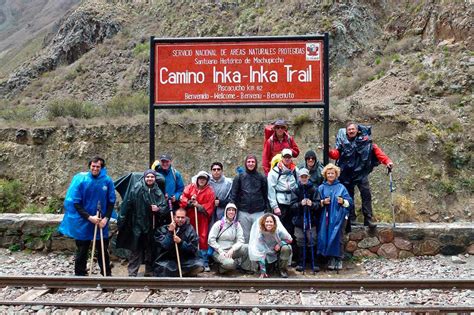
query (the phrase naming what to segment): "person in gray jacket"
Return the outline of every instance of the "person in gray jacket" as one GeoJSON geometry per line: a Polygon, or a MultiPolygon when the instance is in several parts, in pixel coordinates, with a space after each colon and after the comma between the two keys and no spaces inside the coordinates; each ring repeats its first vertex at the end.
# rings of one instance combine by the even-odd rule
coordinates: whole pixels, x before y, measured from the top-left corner
{"type": "Polygon", "coordinates": [[[286,230],[294,237],[294,226],[292,222],[291,204],[292,198],[291,193],[297,186],[297,174],[296,176],[297,169],[292,160],[292,153],[290,149],[283,149],[282,154],[282,160],[275,165],[269,173],[267,178],[268,184],[268,200],[273,213],[279,217],[286,230]]]}
{"type": "Polygon", "coordinates": [[[248,257],[248,248],[247,244],[244,244],[244,236],[242,227],[237,220],[237,209],[234,203],[228,203],[225,209],[222,219],[214,223],[210,231],[209,236],[208,243],[213,252],[212,257],[218,266],[219,273],[224,273],[228,271],[234,270],[239,267],[244,271],[250,271],[250,263],[248,257]]]}

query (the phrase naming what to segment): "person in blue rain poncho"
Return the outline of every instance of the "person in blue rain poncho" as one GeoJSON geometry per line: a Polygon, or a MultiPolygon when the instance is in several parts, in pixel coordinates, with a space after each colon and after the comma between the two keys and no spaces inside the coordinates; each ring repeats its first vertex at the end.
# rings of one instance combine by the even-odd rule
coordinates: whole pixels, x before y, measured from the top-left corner
{"type": "Polygon", "coordinates": [[[342,269],[343,246],[343,234],[346,222],[348,219],[349,209],[353,201],[344,185],[339,182],[338,178],[340,174],[340,168],[331,163],[324,167],[322,173],[325,180],[318,188],[320,194],[322,211],[319,224],[318,237],[317,254],[329,258],[328,269],[334,270],[338,270],[342,269]]]}
{"type": "MultiPolygon", "coordinates": [[[[77,247],[75,261],[75,276],[86,276],[87,260],[90,245],[93,239],[95,225],[103,229],[105,261],[105,275],[111,276],[111,268],[107,249],[109,236],[108,225],[109,220],[112,214],[116,198],[114,185],[112,179],[107,175],[107,171],[105,167],[105,160],[100,157],[94,157],[89,162],[89,171],[76,174],[73,178],[66,194],[64,205],[65,211],[64,217],[59,227],[59,232],[74,239],[77,247]]],[[[102,275],[104,275],[104,268],[102,260],[99,257],[98,261],[102,275]]],[[[101,253],[101,246],[100,241],[96,241],[96,247],[99,253],[101,253]]],[[[100,234],[98,230],[96,240],[100,240],[100,234]]]]}

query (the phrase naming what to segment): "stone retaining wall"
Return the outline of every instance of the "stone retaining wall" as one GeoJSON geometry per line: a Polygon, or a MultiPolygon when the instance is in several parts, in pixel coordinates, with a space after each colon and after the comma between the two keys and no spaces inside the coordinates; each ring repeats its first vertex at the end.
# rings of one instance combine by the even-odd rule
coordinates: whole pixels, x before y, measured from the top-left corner
{"type": "MultiPolygon", "coordinates": [[[[434,255],[438,254],[453,255],[464,253],[474,254],[474,223],[466,223],[434,224],[430,223],[405,223],[397,224],[395,228],[387,224],[380,224],[373,232],[362,226],[353,227],[353,231],[345,236],[345,251],[358,257],[367,256],[380,256],[388,258],[404,258],[412,256],[434,255]]],[[[62,219],[63,215],[42,214],[0,214],[0,247],[15,249],[28,249],[38,251],[75,251],[75,245],[72,239],[59,235],[57,228],[62,219]]],[[[116,226],[113,222],[110,230],[113,235],[116,231],[116,226]]]]}

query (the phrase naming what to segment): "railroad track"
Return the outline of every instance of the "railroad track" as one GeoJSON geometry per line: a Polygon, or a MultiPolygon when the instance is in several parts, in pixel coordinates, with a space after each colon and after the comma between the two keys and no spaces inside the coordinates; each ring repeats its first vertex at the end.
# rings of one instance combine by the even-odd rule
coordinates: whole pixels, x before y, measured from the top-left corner
{"type": "Polygon", "coordinates": [[[260,310],[325,311],[389,311],[412,312],[446,312],[467,313],[474,312],[474,295],[470,293],[471,301],[457,305],[447,305],[441,301],[438,305],[385,305],[371,303],[363,297],[362,293],[394,291],[399,290],[422,290],[431,289],[468,293],[474,289],[474,279],[449,280],[445,279],[405,280],[357,279],[290,279],[222,278],[140,278],[118,277],[56,277],[34,276],[0,276],[0,286],[7,290],[11,288],[22,288],[17,296],[0,299],[0,305],[39,305],[63,308],[160,308],[193,309],[250,310],[256,308],[260,310]],[[317,300],[317,296],[323,291],[345,291],[353,291],[363,305],[329,305],[317,300]],[[275,304],[260,302],[263,295],[277,295],[281,292],[294,297],[290,304],[275,304]],[[226,298],[216,302],[211,298],[216,292],[226,298]],[[170,295],[174,293],[175,299],[159,299],[170,295]]]}

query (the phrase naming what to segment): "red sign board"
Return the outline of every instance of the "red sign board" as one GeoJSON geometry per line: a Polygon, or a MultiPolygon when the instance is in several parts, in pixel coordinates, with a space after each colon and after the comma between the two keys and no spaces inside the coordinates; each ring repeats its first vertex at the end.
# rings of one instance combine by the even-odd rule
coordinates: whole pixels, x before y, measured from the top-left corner
{"type": "Polygon", "coordinates": [[[323,103],[323,75],[323,40],[311,39],[303,40],[248,41],[230,42],[190,42],[168,43],[155,42],[155,50],[154,71],[155,105],[176,104],[207,104],[242,103],[323,103]]]}

